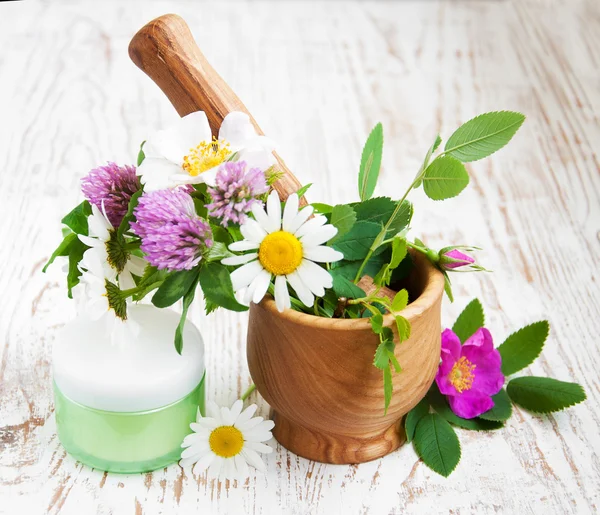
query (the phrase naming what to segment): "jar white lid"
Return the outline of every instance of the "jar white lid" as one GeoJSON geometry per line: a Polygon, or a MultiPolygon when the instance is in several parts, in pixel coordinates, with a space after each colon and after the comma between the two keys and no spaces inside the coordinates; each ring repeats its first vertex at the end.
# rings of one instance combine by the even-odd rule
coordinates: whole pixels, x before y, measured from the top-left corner
{"type": "Polygon", "coordinates": [[[54,381],[63,394],[77,403],[96,409],[117,412],[132,412],[152,410],[168,405],[185,397],[198,385],[205,371],[203,341],[200,333],[193,323],[186,321],[183,334],[183,350],[180,356],[174,348],[174,334],[181,316],[170,309],[159,309],[150,305],[130,305],[128,309],[128,318],[140,325],[139,334],[130,336],[130,341],[111,344],[103,321],[93,321],[82,314],[66,325],[57,337],[53,349],[53,365],[54,381]]]}

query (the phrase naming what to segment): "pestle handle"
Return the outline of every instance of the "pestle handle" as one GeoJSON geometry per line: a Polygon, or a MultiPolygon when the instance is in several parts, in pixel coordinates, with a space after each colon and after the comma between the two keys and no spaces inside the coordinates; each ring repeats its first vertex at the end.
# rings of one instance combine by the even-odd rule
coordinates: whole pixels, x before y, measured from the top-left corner
{"type": "MultiPolygon", "coordinates": [[[[176,14],[167,14],[154,19],[139,30],[132,39],[129,46],[129,54],[132,61],[156,83],[170,100],[181,117],[200,110],[206,113],[213,135],[217,136],[219,128],[225,116],[232,111],[241,111],[248,114],[258,133],[262,135],[262,131],[250,113],[238,97],[208,62],[198,47],[186,22],[176,14]]],[[[301,184],[278,155],[274,153],[277,162],[276,167],[284,174],[274,185],[282,200],[300,188],[301,184]]]]}

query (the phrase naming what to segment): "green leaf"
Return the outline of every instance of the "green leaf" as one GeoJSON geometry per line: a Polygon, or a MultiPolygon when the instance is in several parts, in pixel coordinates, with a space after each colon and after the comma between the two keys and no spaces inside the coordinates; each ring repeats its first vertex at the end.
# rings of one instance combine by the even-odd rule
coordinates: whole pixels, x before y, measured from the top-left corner
{"type": "Polygon", "coordinates": [[[322,203],[314,203],[310,204],[312,205],[316,213],[317,212],[323,214],[327,214],[331,213],[333,208],[331,205],[322,203]]]}
{"type": "MultiPolygon", "coordinates": [[[[376,223],[380,226],[386,224],[395,210],[397,203],[388,197],[377,197],[354,205],[354,209],[357,215],[357,221],[371,222],[376,223]]],[[[413,215],[413,205],[408,201],[404,201],[388,230],[387,235],[394,235],[402,231],[409,225],[413,215]]]]}
{"type": "Polygon", "coordinates": [[[409,442],[413,439],[418,422],[426,415],[429,413],[430,406],[428,401],[426,397],[425,397],[408,413],[405,419],[405,430],[407,442],[409,442]]]}
{"type": "Polygon", "coordinates": [[[490,410],[480,415],[479,418],[487,420],[504,422],[509,419],[512,414],[512,403],[505,389],[502,389],[495,395],[491,397],[494,402],[494,407],[490,410]]]}
{"type": "Polygon", "coordinates": [[[375,314],[370,318],[370,322],[374,333],[379,334],[383,331],[383,315],[379,312],[375,314]]]}
{"type": "Polygon", "coordinates": [[[77,206],[62,219],[62,223],[69,227],[74,233],[79,234],[88,235],[88,224],[87,217],[92,213],[91,204],[86,200],[77,206]]]}
{"type": "Polygon", "coordinates": [[[458,160],[450,156],[440,156],[431,163],[426,170],[423,177],[423,188],[428,197],[434,200],[442,200],[454,197],[461,193],[469,182],[469,176],[463,164],[458,160]]]}
{"type": "Polygon", "coordinates": [[[527,326],[510,335],[498,348],[502,359],[502,373],[506,376],[513,374],[528,366],[540,355],[545,341],[549,333],[549,325],[547,321],[540,321],[527,326]]]}
{"type": "Polygon", "coordinates": [[[364,259],[367,255],[371,246],[381,231],[381,227],[379,224],[365,221],[360,221],[355,223],[351,230],[334,242],[333,247],[343,253],[345,260],[350,261],[364,259]]]}
{"type": "Polygon", "coordinates": [[[382,370],[386,368],[389,364],[389,357],[388,352],[394,352],[395,346],[393,340],[383,340],[378,346],[374,358],[373,365],[377,368],[382,370]]]}
{"type": "Polygon", "coordinates": [[[208,250],[205,257],[206,261],[209,262],[220,261],[225,258],[233,255],[228,249],[226,244],[218,241],[214,241],[212,246],[208,250]]]}
{"type": "Polygon", "coordinates": [[[409,321],[405,318],[398,314],[395,318],[398,333],[400,341],[405,341],[409,339],[411,334],[411,326],[409,321]]]}
{"type": "Polygon", "coordinates": [[[387,414],[387,411],[392,398],[393,392],[393,387],[391,366],[389,365],[383,369],[384,387],[384,400],[385,404],[384,415],[387,414]]]}
{"type": "Polygon", "coordinates": [[[297,194],[299,198],[303,197],[308,190],[312,185],[314,183],[308,183],[300,188],[299,190],[298,188],[297,194]]]}
{"type": "Polygon", "coordinates": [[[454,302],[454,298],[453,296],[451,283],[448,275],[444,270],[443,274],[444,278],[444,289],[447,296],[450,301],[450,302],[454,302]]]}
{"type": "Polygon", "coordinates": [[[458,128],[450,137],[445,146],[446,153],[464,162],[475,161],[487,157],[503,147],[508,143],[525,120],[525,116],[520,113],[508,111],[486,113],[475,117],[458,128]]]}
{"type": "Polygon", "coordinates": [[[151,300],[154,305],[159,308],[169,307],[184,296],[189,290],[191,285],[197,280],[198,274],[198,268],[190,270],[185,270],[173,272],[169,274],[153,296],[151,300]]]}
{"type": "Polygon", "coordinates": [[[407,307],[408,301],[408,292],[405,288],[396,293],[396,294],[392,302],[392,310],[396,312],[401,311],[407,307]]]}
{"type": "MultiPolygon", "coordinates": [[[[438,148],[442,141],[441,137],[438,133],[434,142],[429,149],[424,160],[422,165],[417,174],[417,179],[421,175],[422,171],[426,169],[433,154],[438,148]]],[[[422,184],[422,179],[418,179],[420,180],[416,181],[413,187],[417,188],[422,184]]]]}
{"type": "Polygon", "coordinates": [[[248,310],[248,307],[241,304],[236,300],[231,281],[230,274],[225,266],[219,263],[214,262],[203,265],[200,269],[199,280],[206,299],[211,302],[232,311],[240,312],[248,310]]]}
{"type": "Polygon", "coordinates": [[[380,170],[383,147],[383,127],[379,122],[371,132],[363,149],[362,154],[358,182],[360,200],[364,201],[371,198],[375,188],[380,170]]]}
{"type": "Polygon", "coordinates": [[[140,146],[140,149],[138,153],[137,160],[137,166],[139,167],[141,165],[145,158],[145,154],[143,150],[143,147],[146,141],[143,141],[140,146]]]}
{"type": "Polygon", "coordinates": [[[345,297],[351,299],[362,298],[366,296],[366,293],[359,287],[351,281],[341,275],[337,275],[333,277],[333,289],[338,298],[341,297],[345,297]]]}
{"type": "Polygon", "coordinates": [[[143,193],[143,191],[139,190],[132,195],[129,201],[128,207],[127,211],[118,228],[117,233],[118,237],[122,238],[125,233],[129,230],[131,221],[135,218],[133,212],[138,203],[140,197],[143,193]]]}
{"type": "Polygon", "coordinates": [[[479,300],[475,298],[466,306],[457,319],[452,329],[452,330],[458,337],[463,344],[464,342],[476,332],[479,328],[484,327],[485,319],[482,305],[479,300]]]}
{"type": "Polygon", "coordinates": [[[494,430],[503,427],[503,423],[498,421],[484,420],[480,418],[466,419],[459,417],[452,411],[446,399],[439,390],[436,383],[434,382],[427,395],[428,400],[435,411],[447,421],[454,425],[468,430],[483,431],[494,430]]]}
{"type": "Polygon", "coordinates": [[[532,412],[539,413],[548,413],[558,411],[574,405],[583,401],[587,398],[583,389],[579,384],[561,381],[550,378],[527,376],[513,379],[508,383],[507,392],[513,402],[532,412]]]}
{"type": "Polygon", "coordinates": [[[183,347],[183,333],[187,316],[188,310],[194,299],[198,280],[197,274],[196,277],[183,297],[183,307],[179,323],[176,329],[175,333],[174,344],[177,352],[181,355],[183,347]]]}
{"type": "Polygon", "coordinates": [[[220,242],[228,246],[233,240],[229,232],[223,226],[211,224],[211,229],[213,236],[213,240],[216,242],[220,242]]]}
{"type": "Polygon", "coordinates": [[[335,205],[331,212],[330,223],[336,227],[338,231],[336,235],[331,241],[333,242],[339,239],[350,231],[357,219],[357,215],[354,209],[348,205],[335,205]]]}
{"type": "Polygon", "coordinates": [[[82,258],[85,251],[89,248],[77,238],[72,243],[69,249],[69,258],[67,278],[68,297],[72,299],[72,290],[80,281],[81,272],[78,265],[82,258]]]}
{"type": "Polygon", "coordinates": [[[70,253],[72,245],[73,247],[74,240],[78,240],[78,236],[74,233],[70,233],[65,236],[63,240],[53,253],[43,268],[41,272],[45,273],[47,269],[54,261],[56,257],[63,256],[68,256],[70,253]]]}
{"type": "Polygon", "coordinates": [[[416,427],[413,443],[417,453],[426,465],[434,471],[447,478],[456,467],[461,457],[461,447],[457,436],[450,424],[437,414],[426,414],[421,418],[416,427]]]}
{"type": "Polygon", "coordinates": [[[392,242],[392,253],[390,263],[390,269],[396,269],[400,264],[407,254],[407,246],[405,238],[396,237],[392,242]]]}

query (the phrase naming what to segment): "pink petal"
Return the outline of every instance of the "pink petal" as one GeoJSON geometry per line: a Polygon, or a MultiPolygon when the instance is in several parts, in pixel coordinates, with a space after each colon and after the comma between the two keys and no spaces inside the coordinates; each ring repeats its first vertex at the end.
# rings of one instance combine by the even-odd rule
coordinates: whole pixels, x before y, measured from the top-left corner
{"type": "Polygon", "coordinates": [[[472,389],[462,392],[464,393],[454,396],[449,396],[448,400],[451,410],[458,416],[467,419],[474,418],[483,413],[489,410],[494,406],[494,401],[489,397],[472,389]]]}
{"type": "Polygon", "coordinates": [[[461,355],[461,345],[460,340],[456,334],[450,329],[446,329],[442,332],[441,339],[442,353],[445,351],[450,353],[454,358],[455,362],[459,359],[461,355]]]}

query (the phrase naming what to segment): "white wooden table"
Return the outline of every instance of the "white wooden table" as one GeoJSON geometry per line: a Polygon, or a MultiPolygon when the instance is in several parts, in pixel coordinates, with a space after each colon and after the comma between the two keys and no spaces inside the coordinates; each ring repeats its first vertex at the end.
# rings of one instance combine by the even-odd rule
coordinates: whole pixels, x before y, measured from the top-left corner
{"type": "MultiPolygon", "coordinates": [[[[592,513],[600,504],[600,421],[598,268],[600,263],[600,182],[598,149],[600,145],[600,6],[596,0],[555,2],[550,0],[425,2],[263,2],[204,4],[193,2],[137,2],[52,3],[0,2],[0,381],[0,512],[8,514],[300,513],[592,513]],[[306,461],[279,447],[267,459],[267,472],[256,474],[243,484],[211,481],[183,473],[178,464],[146,475],[110,475],[87,468],[65,454],[56,437],[51,382],[50,349],[58,329],[74,314],[59,265],[42,275],[41,268],[60,238],[60,218],[79,198],[79,177],[105,160],[133,163],[140,141],[177,117],[160,90],[129,61],[126,48],[133,33],[152,17],[174,11],[186,18],[207,57],[246,103],[301,181],[314,183],[310,199],[337,202],[356,200],[356,177],[361,147],[370,128],[379,120],[384,124],[386,145],[379,193],[400,195],[439,128],[445,138],[462,122],[481,112],[499,109],[522,110],[529,118],[511,146],[484,162],[471,165],[471,185],[459,198],[436,204],[417,192],[413,231],[435,247],[451,242],[483,246],[482,262],[496,273],[454,276],[456,303],[444,305],[443,322],[449,326],[467,301],[478,295],[486,307],[488,324],[499,344],[510,331],[547,316],[553,328],[543,355],[529,372],[583,383],[589,398],[585,404],[551,417],[534,417],[519,410],[505,429],[489,435],[460,431],[464,459],[448,480],[426,469],[409,445],[385,458],[358,466],[332,466],[306,461]]],[[[222,311],[205,320],[198,306],[193,316],[206,337],[208,358],[208,397],[222,403],[239,395],[250,382],[245,357],[246,316],[222,311]]],[[[268,414],[268,405],[253,393],[263,415],[268,414]]]]}

